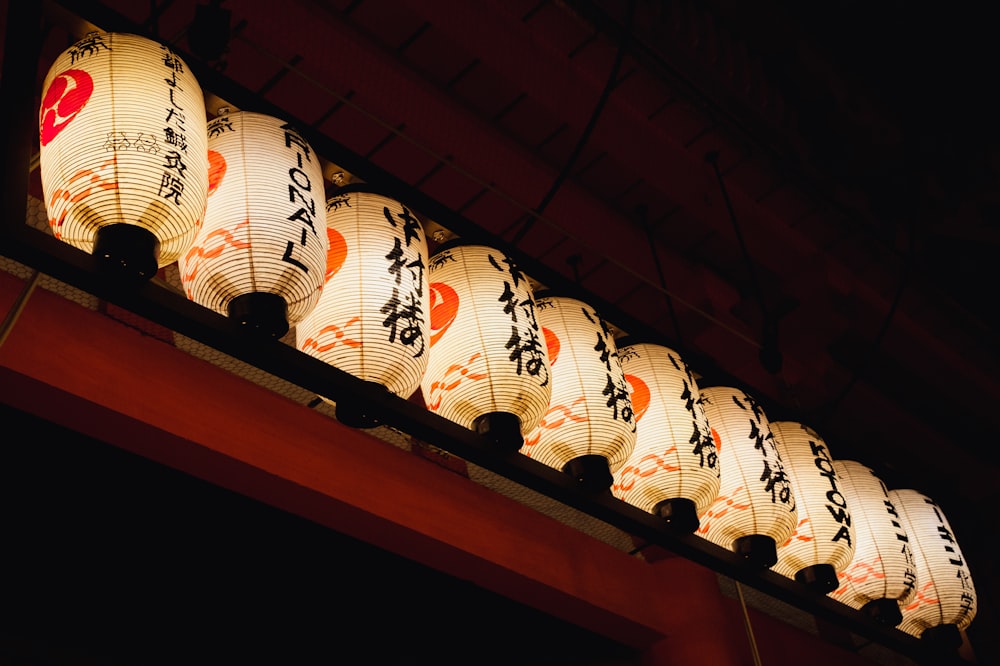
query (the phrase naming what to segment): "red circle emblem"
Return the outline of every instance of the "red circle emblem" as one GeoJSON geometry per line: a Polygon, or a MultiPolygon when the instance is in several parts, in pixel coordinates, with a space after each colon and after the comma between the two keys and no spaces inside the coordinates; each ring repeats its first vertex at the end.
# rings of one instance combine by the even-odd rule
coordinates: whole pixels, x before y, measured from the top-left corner
{"type": "Polygon", "coordinates": [[[93,90],[93,80],[85,70],[69,69],[54,78],[43,96],[40,113],[40,141],[42,146],[47,145],[79,114],[91,97],[93,90]]]}

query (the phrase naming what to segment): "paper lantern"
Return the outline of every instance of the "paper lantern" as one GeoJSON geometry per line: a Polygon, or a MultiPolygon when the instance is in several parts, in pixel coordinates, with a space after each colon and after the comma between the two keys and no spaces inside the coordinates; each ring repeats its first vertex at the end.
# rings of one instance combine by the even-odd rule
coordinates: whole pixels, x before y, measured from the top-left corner
{"type": "Polygon", "coordinates": [[[741,390],[729,387],[708,387],[701,390],[702,400],[719,456],[720,474],[719,495],[702,518],[698,533],[719,546],[730,549],[740,555],[752,566],[764,568],[774,565],[777,561],[776,546],[790,539],[797,523],[796,503],[791,483],[775,444],[768,420],[760,404],[753,398],[741,390]]]}
{"type": "Polygon", "coordinates": [[[636,446],[625,464],[616,472],[612,492],[618,498],[664,519],[680,532],[694,532],[699,526],[699,519],[718,495],[720,486],[720,470],[715,443],[710,431],[699,388],[691,371],[676,351],[662,345],[625,340],[619,341],[619,356],[630,391],[636,422],[636,446]]]}
{"type": "Polygon", "coordinates": [[[937,648],[956,649],[962,644],[961,632],[969,626],[977,613],[977,598],[970,571],[951,527],[942,509],[932,499],[914,489],[896,489],[887,492],[909,537],[916,565],[916,590],[912,599],[901,607],[902,619],[898,627],[902,631],[918,637],[937,648]]]}
{"type": "Polygon", "coordinates": [[[505,253],[489,246],[464,242],[459,239],[441,245],[431,258],[429,267],[431,322],[431,344],[428,365],[421,384],[422,393],[429,410],[488,437],[502,450],[517,451],[522,446],[525,434],[535,428],[548,406],[552,388],[547,348],[535,315],[533,290],[526,277],[505,253]]]}
{"type": "Polygon", "coordinates": [[[826,443],[814,430],[800,423],[788,421],[772,421],[770,425],[776,447],[791,481],[799,523],[788,541],[778,545],[778,560],[773,568],[776,572],[803,583],[808,587],[824,594],[834,591],[839,585],[838,574],[849,566],[854,554],[855,533],[849,506],[843,493],[826,443]]]}
{"type": "MultiPolygon", "coordinates": [[[[326,203],[326,231],[329,241],[325,284],[317,305],[296,327],[296,343],[300,350],[361,379],[378,384],[397,396],[408,398],[419,388],[429,357],[430,305],[427,265],[428,247],[422,224],[410,209],[401,203],[361,185],[351,185],[340,189],[326,203]]],[[[369,426],[377,424],[378,419],[364,413],[365,409],[346,395],[337,400],[337,418],[352,425],[369,426]]]]}
{"type": "Polygon", "coordinates": [[[138,281],[152,277],[160,267],[175,262],[190,247],[205,212],[208,183],[206,116],[202,89],[185,63],[169,47],[143,37],[124,33],[92,32],[62,53],[51,66],[43,83],[39,117],[40,137],[40,173],[50,228],[55,237],[96,257],[101,268],[138,281]]]}
{"type": "Polygon", "coordinates": [[[835,599],[862,612],[882,625],[895,626],[901,621],[900,603],[908,603],[915,593],[916,571],[914,559],[907,532],[882,480],[868,467],[852,460],[834,460],[834,466],[855,527],[855,553],[849,566],[839,574],[840,586],[830,595],[835,599]]]}
{"type": "Polygon", "coordinates": [[[590,492],[609,490],[613,480],[613,474],[631,454],[636,442],[636,429],[632,403],[613,336],[606,323],[592,307],[577,299],[545,292],[536,296],[536,315],[545,337],[552,378],[550,404],[537,427],[525,437],[522,453],[551,467],[562,470],[577,480],[582,488],[590,492]]]}
{"type": "Polygon", "coordinates": [[[281,337],[316,306],[325,278],[328,244],[323,207],[325,194],[321,163],[304,138],[291,126],[279,118],[252,112],[225,113],[209,123],[210,188],[205,220],[190,250],[179,261],[182,282],[189,298],[236,321],[242,329],[273,337],[281,337]]]}

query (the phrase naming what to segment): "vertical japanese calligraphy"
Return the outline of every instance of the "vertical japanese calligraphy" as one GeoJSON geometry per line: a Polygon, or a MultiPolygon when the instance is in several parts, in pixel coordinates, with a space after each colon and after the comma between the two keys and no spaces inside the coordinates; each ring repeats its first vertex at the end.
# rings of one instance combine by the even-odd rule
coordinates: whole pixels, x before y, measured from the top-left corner
{"type": "Polygon", "coordinates": [[[429,358],[431,300],[427,269],[428,249],[422,224],[406,205],[361,186],[346,186],[326,202],[326,222],[330,244],[324,289],[316,308],[301,321],[295,332],[299,349],[357,377],[381,384],[398,396],[409,398],[418,388],[429,358]]]}
{"type": "Polygon", "coordinates": [[[522,434],[534,429],[548,405],[551,392],[550,363],[542,331],[536,319],[533,291],[526,277],[503,252],[487,246],[452,242],[438,248],[429,262],[432,344],[429,348],[428,366],[420,387],[428,409],[472,429],[479,418],[492,414],[507,414],[518,420],[522,434]]]}
{"type": "Polygon", "coordinates": [[[737,550],[757,544],[772,566],[776,560],[776,546],[791,537],[798,520],[795,499],[789,478],[775,445],[769,422],[761,406],[753,397],[736,388],[711,386],[702,389],[701,393],[709,425],[717,438],[720,470],[720,494],[704,515],[698,532],[721,547],[737,550]]]}
{"type": "Polygon", "coordinates": [[[951,626],[959,630],[965,629],[973,620],[977,612],[977,597],[971,574],[953,530],[940,506],[929,497],[913,489],[896,489],[888,491],[889,499],[896,508],[913,550],[916,569],[916,591],[912,601],[901,606],[902,619],[898,629],[922,638],[926,631],[951,626]]]}
{"type": "Polygon", "coordinates": [[[686,529],[692,531],[698,527],[698,518],[717,497],[720,485],[718,457],[701,398],[700,390],[690,369],[677,352],[662,345],[624,340],[619,348],[622,367],[631,390],[636,415],[637,441],[632,454],[616,474],[612,490],[616,497],[656,515],[669,506],[672,516],[683,510],[688,512],[686,529]],[[681,509],[682,499],[690,503],[689,509],[681,509]]]}
{"type": "Polygon", "coordinates": [[[849,565],[854,554],[855,533],[848,504],[842,492],[826,442],[811,428],[803,424],[789,421],[776,421],[770,423],[775,445],[790,476],[799,520],[794,533],[787,541],[778,545],[778,561],[773,569],[781,574],[830,592],[838,587],[838,574],[849,565]]]}
{"type": "Polygon", "coordinates": [[[204,99],[201,87],[185,63],[169,48],[145,37],[121,33],[92,32],[63,52],[51,66],[44,81],[39,115],[40,171],[50,227],[56,237],[87,252],[93,252],[98,231],[117,225],[131,225],[148,231],[157,244],[154,260],[160,267],[174,262],[190,247],[205,210],[208,186],[207,134],[204,118],[204,99]]]}
{"type": "Polygon", "coordinates": [[[841,584],[830,596],[853,608],[862,609],[881,623],[894,626],[901,621],[900,604],[908,603],[915,595],[916,569],[909,537],[883,481],[869,468],[855,461],[834,459],[833,465],[855,527],[855,553],[848,567],[838,575],[841,584]]]}
{"type": "Polygon", "coordinates": [[[574,298],[544,294],[536,298],[537,319],[554,348],[549,349],[552,379],[552,391],[548,408],[537,428],[526,436],[522,453],[557,469],[564,469],[572,460],[586,456],[603,456],[611,473],[619,469],[634,449],[636,426],[632,402],[615,342],[606,323],[591,306],[574,298]]]}

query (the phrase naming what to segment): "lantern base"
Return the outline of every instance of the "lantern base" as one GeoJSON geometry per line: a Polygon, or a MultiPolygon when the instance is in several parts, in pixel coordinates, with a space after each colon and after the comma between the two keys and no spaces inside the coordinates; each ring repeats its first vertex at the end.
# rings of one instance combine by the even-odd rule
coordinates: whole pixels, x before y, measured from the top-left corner
{"type": "Polygon", "coordinates": [[[920,643],[927,646],[936,654],[940,654],[957,650],[962,645],[963,641],[960,630],[955,624],[944,624],[933,627],[929,627],[920,634],[920,643]]]}
{"type": "Polygon", "coordinates": [[[492,412],[477,417],[473,422],[473,429],[477,434],[482,435],[490,439],[500,448],[505,451],[516,452],[523,446],[523,438],[520,420],[515,414],[504,412],[492,412]]]}
{"type": "Polygon", "coordinates": [[[581,488],[588,493],[594,494],[608,490],[613,482],[613,477],[610,471],[607,458],[603,455],[589,454],[574,458],[563,466],[562,471],[576,480],[581,488]]]}
{"type": "Polygon", "coordinates": [[[805,586],[812,591],[822,594],[826,594],[835,590],[839,587],[839,581],[836,570],[831,564],[822,563],[821,564],[813,565],[802,568],[795,575],[795,580],[805,586]]]}
{"type": "Polygon", "coordinates": [[[752,567],[764,569],[769,568],[777,562],[776,544],[772,537],[754,534],[736,539],[733,544],[733,550],[745,560],[752,567]]]}
{"type": "Polygon", "coordinates": [[[253,292],[232,298],[228,306],[228,317],[240,325],[240,330],[250,334],[270,338],[279,338],[285,335],[289,329],[287,318],[287,303],[282,297],[276,294],[264,292],[253,292]]]}
{"type": "MultiPolygon", "coordinates": [[[[335,401],[335,416],[339,422],[350,427],[364,429],[373,428],[381,425],[381,421],[376,414],[377,408],[369,401],[352,398],[348,398],[335,401]]],[[[386,394],[390,393],[385,385],[375,382],[367,382],[383,390],[386,394]]]]}
{"type": "Polygon", "coordinates": [[[875,599],[868,602],[861,608],[862,612],[879,624],[884,626],[893,627],[897,626],[902,620],[902,615],[897,601],[893,599],[875,599]]]}
{"type": "Polygon", "coordinates": [[[106,274],[135,281],[143,281],[151,279],[158,270],[160,243],[158,238],[150,231],[140,226],[123,223],[100,226],[95,235],[92,254],[97,258],[100,270],[106,274]]]}
{"type": "Polygon", "coordinates": [[[672,498],[660,502],[653,508],[653,513],[663,519],[671,529],[681,533],[694,533],[700,525],[695,503],[691,500],[686,498],[672,498]]]}

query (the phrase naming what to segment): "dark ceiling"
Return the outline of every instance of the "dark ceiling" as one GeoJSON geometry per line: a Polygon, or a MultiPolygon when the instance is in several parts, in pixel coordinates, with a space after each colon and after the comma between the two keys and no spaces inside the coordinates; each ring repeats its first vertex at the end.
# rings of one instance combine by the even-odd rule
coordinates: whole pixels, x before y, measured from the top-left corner
{"type": "MultiPolygon", "coordinates": [[[[820,431],[835,457],[855,459],[875,469],[891,488],[913,487],[939,501],[968,550],[981,600],[996,598],[995,560],[986,537],[997,522],[986,510],[1000,502],[994,435],[1000,429],[995,262],[1000,250],[1000,153],[989,101],[997,58],[985,10],[894,2],[796,3],[792,2],[507,0],[470,3],[409,0],[293,0],[281,3],[229,2],[231,35],[223,55],[200,57],[189,40],[198,1],[60,3],[93,22],[115,21],[172,44],[207,74],[202,83],[216,103],[274,113],[297,123],[331,164],[326,175],[379,182],[396,190],[434,226],[465,237],[487,233],[521,257],[529,274],[545,286],[579,289],[624,333],[652,336],[679,350],[704,383],[737,383],[766,404],[771,420],[798,420],[820,431]]],[[[72,37],[57,20],[42,54],[53,58],[72,37]]]]}

